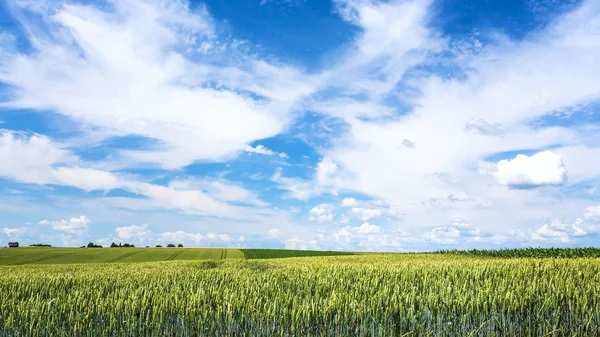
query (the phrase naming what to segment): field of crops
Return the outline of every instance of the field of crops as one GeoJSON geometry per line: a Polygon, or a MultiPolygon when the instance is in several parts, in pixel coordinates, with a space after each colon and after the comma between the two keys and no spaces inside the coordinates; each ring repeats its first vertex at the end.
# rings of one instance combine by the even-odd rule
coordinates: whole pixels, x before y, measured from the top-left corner
{"type": "Polygon", "coordinates": [[[507,258],[600,258],[600,248],[593,247],[577,248],[531,248],[517,249],[482,250],[472,249],[474,250],[450,250],[438,251],[437,253],[441,254],[468,255],[482,257],[507,258]]]}
{"type": "Polygon", "coordinates": [[[180,260],[200,260],[211,259],[215,260],[228,259],[243,259],[244,255],[240,250],[236,249],[206,248],[58,248],[23,247],[19,248],[0,249],[0,265],[48,264],[98,263],[129,262],[146,262],[180,260]]]}
{"type": "Polygon", "coordinates": [[[302,257],[325,256],[333,256],[351,255],[355,254],[350,252],[328,251],[302,250],[269,249],[241,249],[246,259],[272,259],[279,258],[302,257]]]}
{"type": "Polygon", "coordinates": [[[431,336],[600,336],[600,259],[495,259],[456,255],[384,254],[266,260],[183,261],[73,265],[0,266],[0,336],[341,336],[431,336]]]}

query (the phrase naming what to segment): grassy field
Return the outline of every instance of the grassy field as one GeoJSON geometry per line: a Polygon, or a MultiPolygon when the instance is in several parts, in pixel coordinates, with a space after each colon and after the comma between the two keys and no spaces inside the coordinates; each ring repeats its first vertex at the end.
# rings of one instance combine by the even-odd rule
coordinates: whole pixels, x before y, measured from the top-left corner
{"type": "Polygon", "coordinates": [[[268,260],[178,261],[97,264],[0,266],[0,336],[397,336],[511,336],[600,336],[600,259],[502,259],[455,255],[427,254],[381,254],[268,260]]]}
{"type": "Polygon", "coordinates": [[[127,262],[149,262],[179,260],[203,260],[210,259],[214,260],[231,259],[244,259],[243,253],[237,249],[203,248],[66,248],[44,247],[22,247],[14,248],[0,249],[0,265],[46,264],[102,263],[127,262]]]}
{"type": "Polygon", "coordinates": [[[270,259],[281,258],[300,257],[323,256],[332,256],[351,255],[355,254],[350,252],[328,251],[300,250],[269,249],[241,249],[246,259],[270,259]]]}

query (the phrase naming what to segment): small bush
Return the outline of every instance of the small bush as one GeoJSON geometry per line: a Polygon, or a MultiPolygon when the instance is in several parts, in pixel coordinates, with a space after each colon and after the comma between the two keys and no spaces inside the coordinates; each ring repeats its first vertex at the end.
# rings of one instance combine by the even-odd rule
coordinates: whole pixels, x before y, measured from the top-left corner
{"type": "Polygon", "coordinates": [[[162,248],[162,245],[157,245],[154,247],[158,248],[162,248]]]}
{"type": "Polygon", "coordinates": [[[177,247],[182,248],[183,248],[183,244],[180,243],[180,245],[179,243],[177,247]]]}
{"type": "Polygon", "coordinates": [[[175,247],[175,245],[173,244],[168,244],[167,247],[175,247]]]}

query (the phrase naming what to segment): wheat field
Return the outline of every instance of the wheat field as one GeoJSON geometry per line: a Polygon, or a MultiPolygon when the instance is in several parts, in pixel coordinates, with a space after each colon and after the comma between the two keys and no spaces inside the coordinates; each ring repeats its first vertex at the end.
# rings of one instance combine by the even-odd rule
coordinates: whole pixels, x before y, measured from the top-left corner
{"type": "Polygon", "coordinates": [[[0,334],[6,336],[364,336],[600,336],[600,259],[497,259],[450,255],[373,254],[348,256],[295,258],[266,260],[182,261],[136,263],[0,266],[0,334]]]}

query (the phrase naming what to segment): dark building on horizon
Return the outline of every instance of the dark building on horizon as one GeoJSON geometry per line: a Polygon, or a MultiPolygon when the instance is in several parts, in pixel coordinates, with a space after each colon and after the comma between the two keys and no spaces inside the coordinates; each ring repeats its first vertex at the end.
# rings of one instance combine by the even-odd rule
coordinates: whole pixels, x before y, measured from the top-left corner
{"type": "Polygon", "coordinates": [[[9,242],[8,244],[9,248],[15,248],[19,247],[19,243],[17,242],[9,242]]]}

